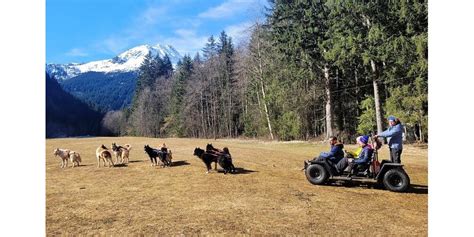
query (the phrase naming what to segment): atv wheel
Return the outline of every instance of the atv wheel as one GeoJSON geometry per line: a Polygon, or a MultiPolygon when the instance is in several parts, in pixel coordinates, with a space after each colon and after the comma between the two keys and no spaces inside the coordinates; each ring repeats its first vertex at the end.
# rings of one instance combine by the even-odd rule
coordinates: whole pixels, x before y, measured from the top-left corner
{"type": "Polygon", "coordinates": [[[403,170],[399,169],[391,169],[386,172],[383,178],[383,183],[386,188],[387,189],[391,191],[398,192],[402,192],[406,190],[409,186],[410,184],[410,180],[408,176],[403,170]]]}
{"type": "Polygon", "coordinates": [[[312,164],[307,167],[306,170],[305,175],[306,173],[306,177],[310,183],[315,184],[315,185],[322,184],[327,181],[328,177],[328,173],[326,169],[322,166],[319,164],[312,164]]]}

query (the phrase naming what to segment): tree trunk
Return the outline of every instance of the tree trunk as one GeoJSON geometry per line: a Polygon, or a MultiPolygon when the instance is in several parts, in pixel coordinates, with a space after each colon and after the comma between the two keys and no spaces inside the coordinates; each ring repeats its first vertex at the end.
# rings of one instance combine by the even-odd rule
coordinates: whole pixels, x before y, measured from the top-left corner
{"type": "Polygon", "coordinates": [[[266,119],[270,137],[273,141],[274,138],[272,130],[271,122],[270,120],[269,113],[266,101],[266,96],[264,86],[263,74],[262,57],[260,47],[260,40],[257,40],[257,49],[258,57],[259,75],[260,85],[261,89],[263,102],[266,119]]]}
{"type": "Polygon", "coordinates": [[[269,116],[268,108],[266,102],[266,97],[263,84],[263,80],[262,79],[261,87],[263,100],[264,108],[265,113],[268,127],[270,136],[273,141],[274,138],[272,130],[271,122],[269,116]]]}
{"type": "Polygon", "coordinates": [[[371,66],[373,74],[373,84],[374,94],[375,106],[376,118],[377,130],[377,134],[381,133],[383,132],[382,121],[382,115],[380,99],[379,93],[378,82],[377,83],[378,76],[378,72],[374,60],[371,60],[371,66]]]}
{"type": "Polygon", "coordinates": [[[326,100],[326,104],[325,109],[326,115],[325,120],[326,118],[326,137],[327,139],[332,136],[333,136],[333,129],[332,124],[333,120],[332,115],[332,107],[331,92],[330,83],[329,70],[326,64],[324,68],[325,84],[326,100]]]}
{"type": "Polygon", "coordinates": [[[424,137],[422,131],[422,124],[420,121],[419,128],[420,140],[423,144],[424,141],[424,137]]]}
{"type": "Polygon", "coordinates": [[[203,96],[202,91],[200,91],[200,106],[201,112],[200,110],[201,114],[201,128],[203,135],[203,136],[207,136],[206,128],[205,123],[204,113],[203,96]]]}
{"type": "MultiPolygon", "coordinates": [[[[356,91],[355,89],[356,95],[356,101],[358,107],[360,104],[359,97],[360,93],[358,79],[357,72],[357,68],[355,71],[355,77],[356,91]]],[[[360,116],[359,109],[356,109],[356,116],[358,117],[360,116]]]]}
{"type": "Polygon", "coordinates": [[[228,127],[229,125],[228,130],[229,130],[228,133],[230,137],[234,136],[232,134],[233,123],[232,108],[233,110],[232,101],[232,91],[230,91],[229,96],[229,100],[228,117],[228,124],[229,122],[228,127]]]}

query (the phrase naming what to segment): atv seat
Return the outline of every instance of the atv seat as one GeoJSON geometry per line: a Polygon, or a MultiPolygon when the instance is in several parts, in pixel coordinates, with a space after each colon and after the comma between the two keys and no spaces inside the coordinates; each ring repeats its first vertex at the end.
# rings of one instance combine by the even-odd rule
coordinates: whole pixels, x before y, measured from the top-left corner
{"type": "Polygon", "coordinates": [[[361,164],[353,164],[355,165],[351,168],[353,169],[348,171],[351,173],[357,175],[363,173],[363,175],[370,175],[371,172],[370,169],[373,159],[374,161],[375,156],[375,152],[372,152],[369,159],[365,163],[361,164]]]}

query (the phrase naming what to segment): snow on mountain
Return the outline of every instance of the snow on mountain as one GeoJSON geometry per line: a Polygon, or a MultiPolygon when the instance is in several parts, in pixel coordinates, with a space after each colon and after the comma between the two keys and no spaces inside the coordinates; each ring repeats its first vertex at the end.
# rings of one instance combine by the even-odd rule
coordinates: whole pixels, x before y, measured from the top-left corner
{"type": "Polygon", "coordinates": [[[144,59],[147,54],[151,53],[151,57],[155,57],[158,53],[162,59],[167,54],[174,66],[181,59],[181,55],[170,45],[162,45],[158,44],[153,46],[147,45],[141,45],[130,49],[111,59],[102,60],[85,63],[53,64],[46,64],[46,71],[57,79],[65,80],[86,72],[92,72],[90,71],[107,73],[116,72],[129,72],[138,70],[144,59]]]}

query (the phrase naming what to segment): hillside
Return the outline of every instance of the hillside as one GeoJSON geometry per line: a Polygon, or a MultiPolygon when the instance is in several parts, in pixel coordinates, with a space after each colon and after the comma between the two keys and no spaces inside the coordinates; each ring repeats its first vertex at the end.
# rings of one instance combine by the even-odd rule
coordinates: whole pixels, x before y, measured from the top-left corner
{"type": "Polygon", "coordinates": [[[88,107],[87,105],[63,90],[56,80],[50,77],[47,73],[46,76],[46,137],[60,137],[86,135],[97,135],[100,130],[100,123],[102,115],[88,107]]]}
{"type": "Polygon", "coordinates": [[[115,73],[91,72],[87,72],[62,82],[61,84],[64,89],[79,99],[91,105],[95,110],[104,112],[112,110],[118,110],[127,107],[131,102],[136,84],[137,76],[136,72],[115,73]]]}

